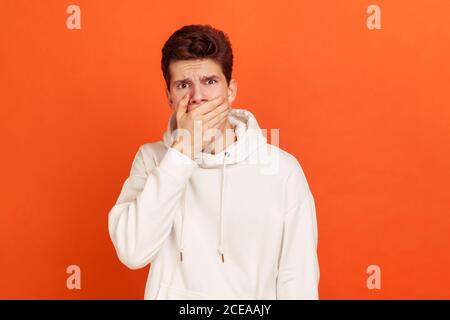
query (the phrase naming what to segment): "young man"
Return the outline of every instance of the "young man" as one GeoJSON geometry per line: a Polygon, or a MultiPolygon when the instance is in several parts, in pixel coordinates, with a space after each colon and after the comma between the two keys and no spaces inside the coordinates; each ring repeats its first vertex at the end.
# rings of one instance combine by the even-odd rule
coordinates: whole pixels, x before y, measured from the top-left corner
{"type": "Polygon", "coordinates": [[[222,32],[207,25],[190,25],[177,30],[167,41],[162,50],[162,70],[167,86],[166,91],[169,104],[174,111],[169,121],[162,141],[143,144],[136,154],[129,177],[125,182],[116,204],[109,213],[109,233],[120,261],[131,269],[141,268],[151,263],[144,299],[318,299],[319,266],[317,256],[317,229],[314,199],[300,164],[292,155],[268,143],[253,114],[248,110],[230,108],[237,91],[237,83],[232,79],[233,53],[228,37],[222,32]]]}

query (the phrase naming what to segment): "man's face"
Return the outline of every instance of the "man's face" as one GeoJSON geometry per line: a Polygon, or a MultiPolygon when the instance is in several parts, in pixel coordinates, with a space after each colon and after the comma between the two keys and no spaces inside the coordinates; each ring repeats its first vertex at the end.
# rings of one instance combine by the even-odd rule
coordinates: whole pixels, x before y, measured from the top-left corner
{"type": "Polygon", "coordinates": [[[171,77],[171,81],[169,88],[166,92],[170,106],[174,109],[185,94],[189,92],[190,97],[187,109],[188,112],[196,108],[205,102],[213,99],[220,95],[227,95],[229,105],[235,100],[237,86],[235,80],[231,80],[229,85],[228,85],[220,65],[211,59],[200,59],[196,60],[183,60],[171,62],[169,66],[169,70],[171,77]]]}

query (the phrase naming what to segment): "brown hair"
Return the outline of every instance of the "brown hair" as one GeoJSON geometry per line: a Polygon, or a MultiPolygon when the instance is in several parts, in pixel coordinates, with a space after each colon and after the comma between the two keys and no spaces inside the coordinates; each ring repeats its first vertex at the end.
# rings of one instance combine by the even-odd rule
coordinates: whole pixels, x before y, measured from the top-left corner
{"type": "Polygon", "coordinates": [[[181,60],[207,59],[208,58],[212,59],[220,65],[228,84],[231,80],[233,63],[233,56],[231,44],[227,35],[223,32],[214,28],[209,25],[187,25],[174,32],[165,43],[162,49],[162,54],[161,67],[167,88],[169,89],[171,79],[170,78],[169,66],[171,62],[181,60]]]}

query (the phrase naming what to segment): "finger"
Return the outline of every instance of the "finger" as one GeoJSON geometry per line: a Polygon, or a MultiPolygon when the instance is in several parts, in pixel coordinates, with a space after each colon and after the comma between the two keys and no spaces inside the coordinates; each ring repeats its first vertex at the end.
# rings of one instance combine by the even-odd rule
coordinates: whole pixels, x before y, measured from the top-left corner
{"type": "Polygon", "coordinates": [[[201,118],[204,122],[208,122],[219,114],[228,109],[230,109],[230,107],[227,100],[225,102],[221,104],[209,112],[203,115],[201,118]]]}
{"type": "Polygon", "coordinates": [[[191,112],[193,116],[196,116],[203,115],[209,112],[218,106],[225,100],[225,96],[223,95],[219,95],[219,96],[211,100],[204,103],[191,112]]]}
{"type": "Polygon", "coordinates": [[[208,127],[210,128],[214,128],[219,126],[225,120],[226,120],[230,112],[230,111],[228,108],[220,113],[215,117],[208,122],[208,127]]]}
{"type": "Polygon", "coordinates": [[[189,92],[178,102],[177,107],[177,112],[181,112],[186,113],[187,111],[187,107],[189,100],[189,92]]]}

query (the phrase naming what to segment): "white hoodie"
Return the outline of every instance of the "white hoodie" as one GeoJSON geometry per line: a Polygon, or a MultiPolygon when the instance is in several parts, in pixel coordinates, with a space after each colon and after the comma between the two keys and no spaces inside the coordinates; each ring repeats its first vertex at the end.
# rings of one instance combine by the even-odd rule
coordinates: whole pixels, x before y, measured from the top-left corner
{"type": "Polygon", "coordinates": [[[120,261],[133,270],[151,264],[143,299],[318,299],[319,266],[317,256],[317,244],[318,238],[314,200],[301,166],[294,156],[268,143],[252,113],[243,109],[232,109],[228,119],[235,128],[237,141],[218,154],[201,153],[193,160],[171,147],[173,130],[176,119],[174,112],[170,118],[162,141],[142,145],[136,154],[129,176],[124,184],[116,204],[109,213],[109,233],[120,261]]]}

